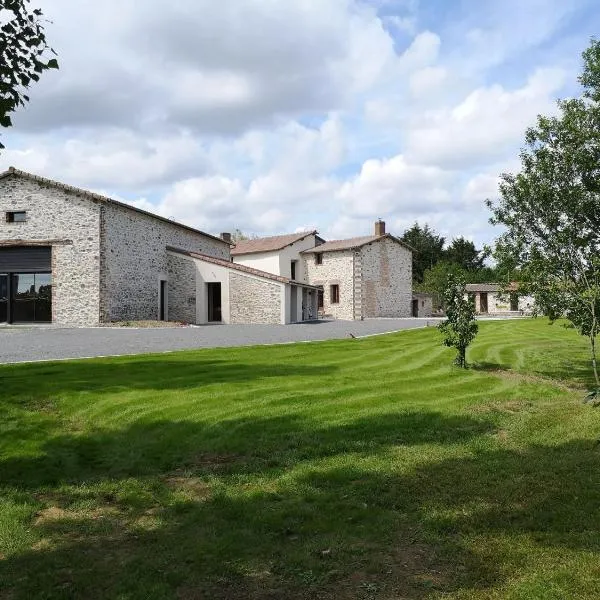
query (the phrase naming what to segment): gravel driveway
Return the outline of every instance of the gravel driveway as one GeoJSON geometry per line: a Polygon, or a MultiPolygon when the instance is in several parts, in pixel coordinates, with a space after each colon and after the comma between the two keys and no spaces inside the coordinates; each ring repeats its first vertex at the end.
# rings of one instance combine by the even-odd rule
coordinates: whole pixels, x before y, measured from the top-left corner
{"type": "Polygon", "coordinates": [[[33,361],[164,352],[187,349],[284,343],[346,338],[351,333],[357,337],[420,327],[437,323],[435,319],[413,319],[377,319],[353,322],[343,321],[328,321],[291,325],[214,325],[194,327],[138,329],[134,328],[74,328],[9,326],[0,328],[0,363],[9,363],[33,361]]]}

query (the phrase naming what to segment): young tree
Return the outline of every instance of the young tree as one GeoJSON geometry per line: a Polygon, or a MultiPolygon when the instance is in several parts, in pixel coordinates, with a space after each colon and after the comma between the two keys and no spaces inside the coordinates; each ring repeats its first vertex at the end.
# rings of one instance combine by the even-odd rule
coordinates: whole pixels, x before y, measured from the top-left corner
{"type": "Polygon", "coordinates": [[[593,39],[590,46],[583,54],[584,68],[579,80],[583,87],[582,97],[558,102],[559,114],[553,117],[538,116],[537,125],[526,131],[526,146],[521,153],[521,171],[517,174],[506,173],[501,176],[500,199],[486,202],[493,212],[492,223],[504,225],[505,231],[496,242],[495,257],[501,267],[508,271],[514,268],[520,268],[521,292],[533,295],[538,309],[554,320],[565,315],[589,340],[592,364],[597,390],[600,384],[596,360],[596,338],[600,329],[600,43],[593,39]]]}
{"type": "Polygon", "coordinates": [[[432,267],[442,258],[445,239],[439,235],[426,224],[422,228],[417,221],[415,224],[402,235],[401,240],[414,249],[413,256],[413,282],[422,284],[425,270],[432,267]]]}
{"type": "MultiPolygon", "coordinates": [[[[55,54],[46,41],[43,23],[43,12],[39,9],[29,10],[29,0],[0,0],[0,127],[8,127],[12,125],[10,114],[30,100],[25,92],[32,82],[37,82],[45,70],[59,68],[56,58],[49,58],[49,54],[55,54]]],[[[0,149],[5,147],[0,142],[0,149]]]]}
{"type": "Polygon", "coordinates": [[[459,275],[449,274],[445,294],[445,302],[447,319],[438,325],[438,329],[444,334],[443,344],[457,349],[457,356],[454,363],[462,368],[467,368],[466,355],[466,350],[475,337],[478,331],[478,324],[475,318],[476,313],[474,301],[467,296],[464,278],[459,275]]]}
{"type": "Polygon", "coordinates": [[[415,285],[415,289],[419,291],[430,293],[434,296],[434,302],[435,308],[445,309],[445,294],[447,287],[448,279],[450,275],[466,277],[466,273],[459,265],[442,260],[436,263],[433,267],[426,270],[423,277],[423,283],[419,285],[415,285]]]}

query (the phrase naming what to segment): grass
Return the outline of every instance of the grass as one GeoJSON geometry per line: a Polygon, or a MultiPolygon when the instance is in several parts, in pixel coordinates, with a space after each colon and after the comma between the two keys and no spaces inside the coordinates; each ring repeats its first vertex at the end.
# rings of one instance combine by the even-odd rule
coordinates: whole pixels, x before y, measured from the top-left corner
{"type": "Polygon", "coordinates": [[[194,352],[0,367],[0,599],[110,598],[125,599],[335,598],[554,599],[600,597],[600,413],[580,402],[590,381],[585,340],[571,330],[539,320],[485,322],[468,357],[475,367],[465,372],[451,366],[452,352],[442,347],[434,328],[360,340],[194,352]]]}

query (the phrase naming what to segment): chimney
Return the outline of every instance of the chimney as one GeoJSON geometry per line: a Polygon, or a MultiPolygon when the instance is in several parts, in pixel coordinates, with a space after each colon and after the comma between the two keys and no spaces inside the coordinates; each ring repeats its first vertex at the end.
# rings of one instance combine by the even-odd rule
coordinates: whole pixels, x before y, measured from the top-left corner
{"type": "Polygon", "coordinates": [[[221,239],[226,242],[231,243],[232,243],[232,237],[231,233],[227,232],[224,232],[220,234],[221,239]]]}
{"type": "Polygon", "coordinates": [[[385,222],[380,219],[379,220],[375,222],[375,236],[376,236],[380,237],[385,235],[386,233],[385,222]]]}

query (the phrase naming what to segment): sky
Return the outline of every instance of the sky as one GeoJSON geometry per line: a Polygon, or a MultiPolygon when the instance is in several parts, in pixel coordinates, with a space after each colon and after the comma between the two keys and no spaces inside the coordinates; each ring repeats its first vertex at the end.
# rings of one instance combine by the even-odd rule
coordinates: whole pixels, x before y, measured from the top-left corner
{"type": "Polygon", "coordinates": [[[48,72],[30,91],[30,103],[13,116],[14,128],[3,131],[0,170],[11,166],[108,195],[211,233],[239,230],[264,236],[316,228],[327,240],[372,233],[374,220],[385,219],[389,232],[399,235],[416,221],[428,224],[448,239],[464,235],[479,246],[492,242],[498,231],[490,225],[485,200],[496,198],[500,172],[517,171],[526,128],[535,123],[536,115],[556,113],[556,99],[577,94],[582,52],[600,28],[599,0],[301,0],[102,0],[33,0],[51,22],[46,27],[48,40],[58,54],[61,70],[48,72]]]}

